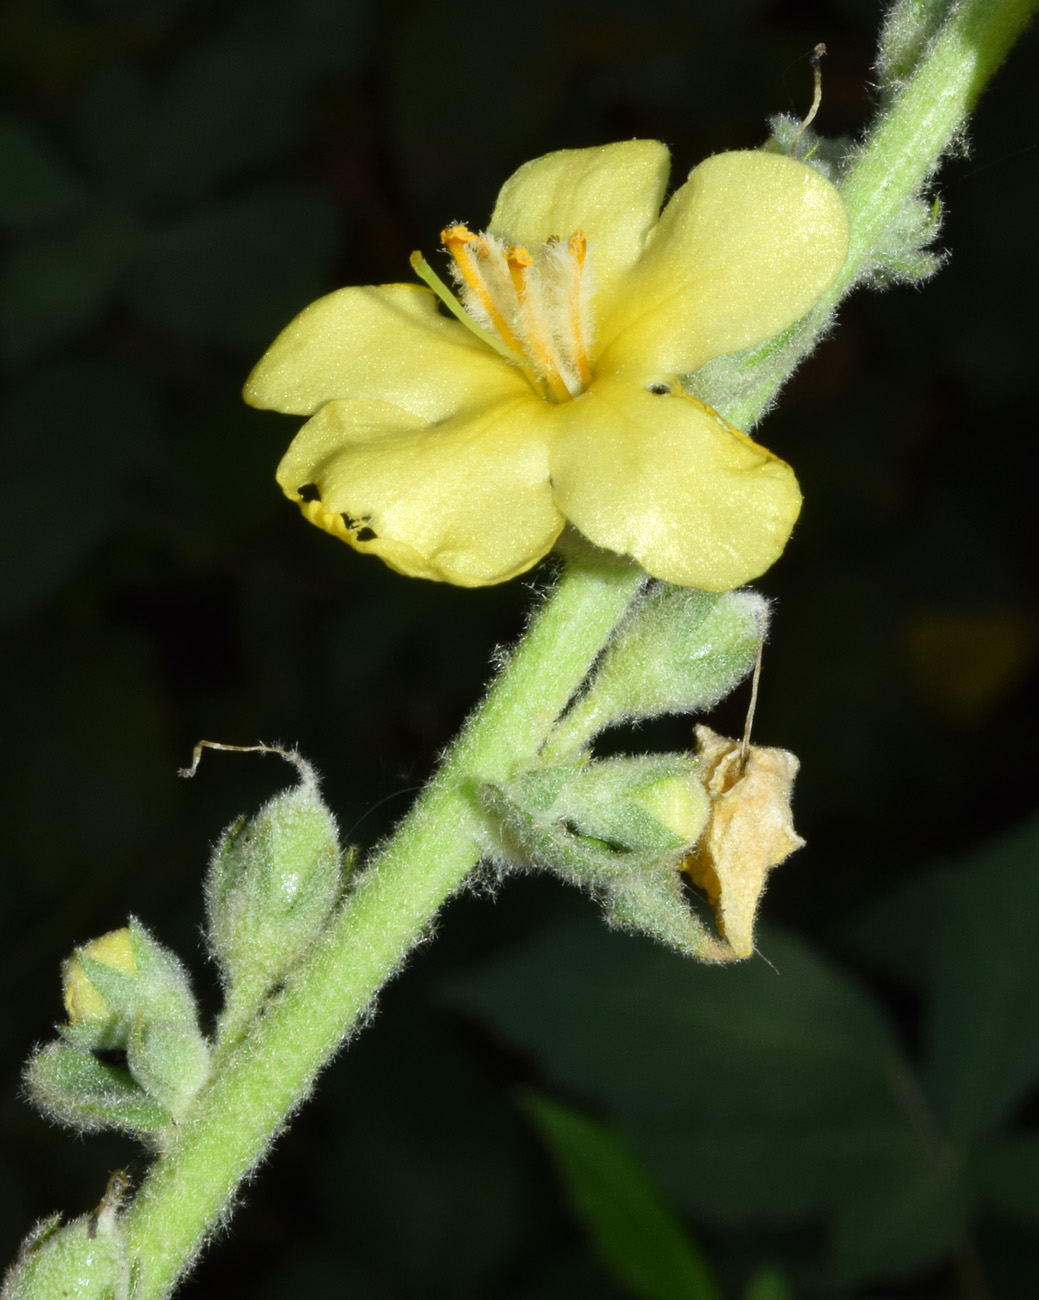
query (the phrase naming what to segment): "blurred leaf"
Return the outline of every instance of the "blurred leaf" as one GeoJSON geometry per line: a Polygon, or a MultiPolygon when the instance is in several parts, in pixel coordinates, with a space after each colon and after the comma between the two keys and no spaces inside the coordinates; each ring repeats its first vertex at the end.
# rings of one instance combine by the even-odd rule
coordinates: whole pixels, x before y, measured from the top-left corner
{"type": "Polygon", "coordinates": [[[523,1104],[550,1149],[567,1189],[571,1204],[591,1235],[597,1253],[612,1273],[636,1295],[647,1300],[719,1300],[719,1294],[706,1263],[663,1200],[646,1171],[621,1139],[604,1125],[546,1097],[528,1093],[523,1104]]]}
{"type": "Polygon", "coordinates": [[[0,190],[0,223],[11,225],[28,225],[66,212],[76,204],[79,198],[78,188],[70,175],[32,130],[10,115],[2,115],[0,119],[0,176],[3,180],[0,190]]]}
{"type": "Polygon", "coordinates": [[[226,176],[256,165],[289,148],[299,136],[316,74],[350,61],[355,52],[360,16],[366,6],[359,0],[303,0],[288,7],[279,0],[255,1],[237,11],[207,42],[194,45],[157,85],[148,83],[136,67],[103,68],[90,85],[80,108],[79,125],[84,151],[106,189],[149,205],[195,202],[226,176]]]}
{"type": "Polygon", "coordinates": [[[921,990],[926,980],[927,962],[927,946],[922,936],[928,933],[932,915],[934,885],[925,873],[911,880],[856,917],[854,921],[843,929],[842,938],[854,954],[864,959],[874,968],[904,983],[914,990],[921,990]]]}
{"type": "Polygon", "coordinates": [[[127,66],[104,66],[90,82],[76,107],[76,122],[83,158],[99,187],[107,196],[117,198],[140,198],[147,190],[146,180],[150,168],[156,165],[154,92],[145,80],[143,71],[127,66]]]}
{"type": "Polygon", "coordinates": [[[95,212],[72,224],[25,234],[15,241],[0,277],[0,346],[11,359],[22,360],[91,325],[108,302],[132,248],[133,232],[109,214],[95,212]]]}
{"type": "Polygon", "coordinates": [[[337,228],[332,210],[317,198],[305,195],[264,195],[208,208],[194,218],[153,234],[151,246],[135,269],[130,292],[133,303],[144,318],[189,339],[261,349],[294,314],[329,286],[328,277],[337,228]]]}
{"type": "Polygon", "coordinates": [[[794,1300],[793,1292],[783,1271],[776,1267],[767,1266],[758,1270],[749,1281],[743,1296],[743,1300],[794,1300]]]}
{"type": "Polygon", "coordinates": [[[995,1212],[1039,1226],[1039,1131],[1032,1127],[985,1145],[977,1151],[973,1164],[974,1180],[981,1200],[995,1212]]]}
{"type": "MultiPolygon", "coordinates": [[[[936,1185],[935,1204],[955,1208],[957,1169],[930,1130],[915,1082],[878,1010],[846,977],[788,937],[766,931],[759,947],[776,969],[760,959],[723,970],[677,961],[659,949],[582,924],[555,927],[444,989],[449,1003],[487,1021],[561,1086],[603,1104],[674,1197],[698,1219],[735,1225],[752,1219],[781,1225],[822,1219],[832,1225],[832,1267],[843,1276],[881,1270],[892,1241],[878,1230],[875,1247],[852,1250],[842,1229],[861,1208],[864,1193],[882,1204],[896,1197],[909,1168],[936,1185]]],[[[931,1258],[959,1225],[955,1213],[939,1208],[922,1249],[931,1258]]],[[[917,1223],[905,1223],[905,1254],[916,1251],[917,1223]]]]}
{"type": "Polygon", "coordinates": [[[931,1007],[926,1039],[928,1090],[939,1113],[955,1135],[970,1139],[991,1131],[1011,1114],[1039,1079],[1039,1034],[1036,1027],[1039,981],[1039,815],[1012,834],[989,843],[931,879],[933,905],[927,929],[931,1007]]]}
{"type": "Polygon", "coordinates": [[[968,1140],[992,1131],[1020,1104],[1039,1077],[1039,1038],[1034,1027],[1039,990],[1039,816],[1010,835],[987,844],[952,865],[914,879],[863,915],[848,931],[853,946],[884,969],[928,994],[925,1077],[930,1098],[955,1137],[968,1140]]]}
{"type": "Polygon", "coordinates": [[[411,1297],[487,1293],[486,1277],[514,1252],[524,1230],[524,1166],[520,1142],[525,1135],[515,1115],[503,1106],[471,1055],[443,1023],[431,1023],[427,1008],[397,1002],[393,1014],[351,1048],[351,1070],[342,1078],[346,1104],[338,1109],[321,1139],[326,1158],[320,1173],[326,1200],[350,1218],[350,1255],[356,1267],[370,1266],[396,1278],[396,1293],[411,1297]]]}
{"type": "Polygon", "coordinates": [[[249,30],[234,29],[195,51],[173,71],[159,100],[148,174],[148,191],[157,197],[192,196],[204,193],[222,176],[234,170],[261,161],[285,147],[300,130],[302,86],[275,35],[265,25],[255,26],[255,15],[247,8],[243,14],[249,30]]]}
{"type": "Polygon", "coordinates": [[[161,166],[154,179],[165,183],[165,193],[200,194],[211,188],[217,180],[235,171],[255,165],[289,148],[298,137],[319,75],[355,61],[361,20],[367,0],[296,0],[288,6],[281,0],[255,0],[238,8],[225,28],[175,68],[159,98],[155,159],[161,166]]]}
{"type": "Polygon", "coordinates": [[[759,959],[727,969],[676,961],[671,954],[644,941],[614,936],[592,924],[582,922],[552,927],[445,990],[449,1003],[488,1019],[501,1034],[532,1049],[567,1087],[584,1091],[636,1112],[652,1097],[656,1113],[710,1114],[712,1130],[721,1122],[769,1113],[787,1119],[842,1122],[850,1099],[877,1102],[877,1113],[888,1114],[889,1078],[898,1061],[891,1032],[875,1006],[845,978],[792,939],[768,931],[759,947],[773,965],[759,959]]]}
{"type": "Polygon", "coordinates": [[[833,1208],[829,1244],[834,1278],[850,1286],[910,1276],[926,1269],[951,1251],[962,1237],[969,1218],[968,1192],[960,1172],[958,1154],[937,1136],[920,1131],[909,1137],[904,1133],[878,1134],[875,1142],[856,1167],[856,1178],[833,1208]]]}
{"type": "Polygon", "coordinates": [[[23,611],[73,574],[120,514],[124,476],[132,462],[148,445],[154,424],[154,412],[145,386],[127,370],[88,361],[61,361],[29,369],[3,402],[4,454],[0,467],[0,617],[9,618],[23,611]]]}

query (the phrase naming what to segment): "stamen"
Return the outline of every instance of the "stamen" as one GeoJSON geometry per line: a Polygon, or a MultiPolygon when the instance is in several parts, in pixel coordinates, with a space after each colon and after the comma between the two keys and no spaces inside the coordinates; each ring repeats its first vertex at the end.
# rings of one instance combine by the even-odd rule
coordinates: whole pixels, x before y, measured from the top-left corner
{"type": "Polygon", "coordinates": [[[523,296],[526,287],[524,273],[526,269],[533,265],[533,259],[525,248],[521,246],[513,246],[505,250],[505,256],[514,288],[519,299],[523,296]]]}
{"type": "Polygon", "coordinates": [[[454,260],[465,282],[473,293],[494,327],[508,346],[518,353],[523,354],[522,345],[506,321],[488,288],[483,276],[474,262],[470,247],[481,258],[485,260],[490,256],[490,250],[486,240],[474,234],[461,224],[445,228],[441,233],[442,242],[454,260]]]}
{"type": "Polygon", "coordinates": [[[505,258],[516,294],[525,329],[527,349],[556,401],[565,401],[572,395],[563,378],[551,337],[544,328],[541,316],[532,300],[531,281],[528,273],[533,264],[533,259],[524,247],[513,247],[505,250],[505,258]]]}
{"type": "Polygon", "coordinates": [[[553,235],[532,252],[520,245],[507,246],[495,235],[474,232],[457,222],[442,229],[441,238],[454,263],[457,294],[450,291],[417,252],[411,258],[413,269],[459,321],[506,359],[519,366],[539,397],[560,403],[577,396],[593,381],[588,349],[592,342],[585,298],[588,293],[587,242],[583,231],[575,231],[565,240],[553,235]]]}
{"type": "Polygon", "coordinates": [[[591,373],[582,321],[582,284],[587,248],[586,237],[582,231],[577,231],[570,235],[569,248],[574,269],[571,279],[568,299],[570,330],[574,351],[574,362],[582,385],[586,386],[591,383],[591,373]]]}

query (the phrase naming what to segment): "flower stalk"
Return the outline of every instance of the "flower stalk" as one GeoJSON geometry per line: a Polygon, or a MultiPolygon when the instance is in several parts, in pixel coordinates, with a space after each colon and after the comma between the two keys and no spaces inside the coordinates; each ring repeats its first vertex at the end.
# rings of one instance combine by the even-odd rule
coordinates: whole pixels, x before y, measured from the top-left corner
{"type": "Polygon", "coordinates": [[[157,1160],[124,1219],[128,1249],[135,1264],[135,1300],[155,1300],[168,1294],[218,1222],[242,1177],[255,1165],[286,1118],[308,1093],[315,1077],[427,929],[444,902],[461,887],[472,868],[491,847],[491,827],[475,791],[484,783],[506,781],[520,764],[533,758],[553,723],[582,680],[645,577],[633,566],[616,563],[574,565],[562,578],[508,664],[393,839],[366,870],[318,944],[201,1097],[173,1147],[157,1160]]]}
{"type": "MultiPolygon", "coordinates": [[[[922,203],[922,192],[947,153],[957,145],[976,102],[1039,7],[1039,0],[900,0],[890,11],[881,33],[877,63],[880,74],[887,77],[882,108],[864,140],[847,159],[837,183],[850,223],[848,257],[833,284],[820,296],[807,316],[786,334],[730,364],[725,357],[684,380],[690,391],[722,412],[736,427],[751,430],[773,401],[787,378],[832,327],[836,308],[846,295],[876,272],[892,230],[909,205],[922,203]]],[[[920,242],[925,242],[935,232],[933,223],[920,242]]]]}
{"type": "MultiPolygon", "coordinates": [[[[915,71],[900,85],[892,86],[890,105],[881,113],[839,186],[851,223],[849,257],[833,287],[823,297],[818,309],[830,311],[869,270],[878,243],[908,197],[918,195],[934,173],[943,156],[954,146],[979,96],[1036,10],[1036,0],[962,0],[949,6],[948,18],[925,46],[915,71]]],[[[890,42],[901,32],[900,21],[910,22],[909,11],[931,15],[941,6],[902,2],[893,9],[883,33],[890,42]]],[[[882,49],[881,66],[888,62],[882,49]]]]}
{"type": "MultiPolygon", "coordinates": [[[[568,568],[497,680],[397,833],[364,871],[319,938],[205,1084],[155,1161],[129,1207],[119,1218],[132,1271],[134,1300],[157,1300],[169,1294],[195,1259],[288,1116],[304,1101],[317,1074],[354,1031],[358,1021],[480,859],[495,849],[494,824],[479,791],[504,784],[535,758],[645,581],[640,570],[623,562],[585,560],[568,568]]],[[[828,329],[840,298],[870,274],[887,227],[920,192],[962,129],[966,116],[1036,7],[1037,0],[966,0],[952,5],[902,0],[885,29],[886,38],[914,51],[913,61],[889,50],[885,63],[899,74],[877,123],[839,181],[851,228],[849,257],[835,282],[785,341],[757,349],[733,385],[731,369],[706,367],[694,390],[743,429],[757,419],[796,364],[828,329]]],[[[579,744],[594,722],[575,713],[567,739],[579,744]]]]}

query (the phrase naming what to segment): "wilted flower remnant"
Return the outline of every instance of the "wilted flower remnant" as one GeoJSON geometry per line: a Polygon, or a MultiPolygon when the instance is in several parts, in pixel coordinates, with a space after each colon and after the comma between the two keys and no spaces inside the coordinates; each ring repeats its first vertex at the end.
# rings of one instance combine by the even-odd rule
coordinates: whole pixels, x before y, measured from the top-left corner
{"type": "Polygon", "coordinates": [[[713,358],[765,341],[798,320],[835,279],[847,255],[848,223],[838,191],[816,171],[787,157],[751,151],[719,154],[699,165],[660,212],[669,173],[668,151],[656,141],[633,141],[547,155],[524,165],[505,183],[485,233],[456,222],[441,232],[459,292],[453,295],[418,254],[412,264],[427,284],[344,288],[308,306],[277,338],[246,383],[245,397],[254,405],[310,417],[279,466],[278,482],[312,522],[406,574],[471,586],[500,582],[527,570],[549,551],[568,521],[599,547],[633,557],[651,576],[712,591],[734,588],[764,572],[781,553],[801,506],[792,469],[686,392],[678,381],[713,358]]]}
{"type": "Polygon", "coordinates": [[[700,725],[696,728],[702,779],[710,802],[710,813],[704,835],[682,866],[696,884],[703,888],[716,916],[718,930],[739,959],[753,954],[753,929],[755,914],[770,870],[805,843],[794,829],[790,804],[793,784],[799,764],[792,752],[749,745],[744,762],[741,744],[700,725]]]}

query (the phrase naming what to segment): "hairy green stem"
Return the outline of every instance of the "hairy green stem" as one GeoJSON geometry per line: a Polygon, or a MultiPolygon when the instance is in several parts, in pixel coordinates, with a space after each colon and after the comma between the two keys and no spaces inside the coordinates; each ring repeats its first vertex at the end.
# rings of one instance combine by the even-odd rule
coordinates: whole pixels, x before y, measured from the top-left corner
{"type": "Polygon", "coordinates": [[[632,565],[582,564],[566,572],[482,704],[398,832],[366,870],[318,945],[209,1086],[171,1149],[157,1160],[124,1220],[136,1274],[135,1300],[155,1300],[169,1293],[227,1207],[238,1184],[260,1158],[284,1120],[305,1098],[315,1077],[427,929],[444,901],[457,890],[488,847],[489,831],[475,790],[482,782],[501,781],[536,754],[548,730],[577,687],[644,578],[632,565]]]}
{"type": "Polygon", "coordinates": [[[794,369],[832,327],[836,305],[870,272],[887,230],[903,205],[921,192],[964,127],[969,112],[1038,7],[1039,0],[900,0],[890,13],[882,37],[892,39],[900,19],[910,51],[880,50],[880,68],[894,64],[904,75],[889,90],[889,97],[838,186],[850,219],[849,256],[838,279],[795,330],[791,344],[757,350],[753,367],[736,398],[727,393],[723,370],[717,392],[712,390],[711,367],[706,367],[701,381],[690,384],[692,391],[716,407],[738,428],[752,429],[794,369]],[[911,66],[902,66],[912,53],[918,56],[911,66]]]}
{"type": "Polygon", "coordinates": [[[895,95],[889,109],[878,118],[861,153],[840,186],[851,224],[850,253],[844,270],[819,307],[828,312],[847,293],[868,265],[877,240],[908,197],[919,192],[963,127],[969,112],[1037,8],[1037,0],[965,0],[952,6],[947,20],[934,36],[914,72],[895,95]]]}
{"type": "MultiPolygon", "coordinates": [[[[482,782],[500,782],[533,756],[636,592],[640,576],[627,566],[579,564],[567,573],[408,818],[368,869],[316,947],[245,1039],[229,1054],[168,1151],[157,1159],[124,1219],[136,1277],[135,1300],[156,1300],[170,1292],[233,1200],[238,1185],[261,1157],[285,1119],[304,1099],[317,1073],[349,1035],[354,1025],[488,847],[490,831],[474,793],[482,782]]],[[[884,229],[905,201],[917,195],[964,123],[965,116],[1037,5],[1037,0],[967,0],[948,6],[945,21],[927,27],[921,51],[841,184],[851,223],[851,255],[841,276],[798,337],[798,347],[760,359],[760,369],[737,403],[718,404],[740,427],[750,427],[800,359],[829,326],[836,303],[863,276],[884,229]]]]}

